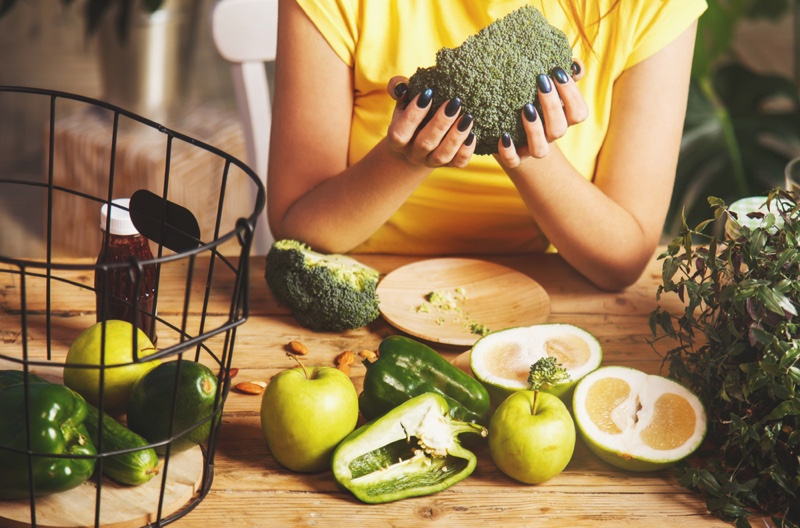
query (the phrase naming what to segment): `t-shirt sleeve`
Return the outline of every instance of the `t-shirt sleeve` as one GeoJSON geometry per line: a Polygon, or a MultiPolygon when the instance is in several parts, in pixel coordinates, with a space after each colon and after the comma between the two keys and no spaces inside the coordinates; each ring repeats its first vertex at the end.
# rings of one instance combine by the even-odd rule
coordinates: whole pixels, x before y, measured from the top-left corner
{"type": "Polygon", "coordinates": [[[638,29],[633,47],[624,68],[629,68],[658,52],[674,40],[694,22],[707,8],[706,0],[645,0],[645,8],[637,25],[638,29]]]}
{"type": "Polygon", "coordinates": [[[358,0],[297,0],[298,4],[327,41],[336,54],[351,68],[355,63],[355,50],[358,37],[358,0]]]}

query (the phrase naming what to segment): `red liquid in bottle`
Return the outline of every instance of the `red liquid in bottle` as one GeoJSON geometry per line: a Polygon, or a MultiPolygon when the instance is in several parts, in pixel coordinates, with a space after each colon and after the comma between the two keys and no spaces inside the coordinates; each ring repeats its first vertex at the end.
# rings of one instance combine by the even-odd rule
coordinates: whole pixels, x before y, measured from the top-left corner
{"type": "MultiPolygon", "coordinates": [[[[139,327],[155,345],[157,338],[154,329],[154,318],[156,271],[154,264],[141,266],[142,272],[137,284],[138,269],[133,266],[124,266],[106,270],[96,269],[95,277],[97,321],[115,319],[128,321],[139,327]]],[[[108,205],[104,205],[101,211],[101,227],[103,239],[101,248],[97,263],[128,263],[132,257],[140,262],[153,260],[153,256],[147,239],[135,230],[128,211],[129,199],[119,199],[112,202],[126,208],[112,206],[110,224],[107,220],[108,205]]]]}

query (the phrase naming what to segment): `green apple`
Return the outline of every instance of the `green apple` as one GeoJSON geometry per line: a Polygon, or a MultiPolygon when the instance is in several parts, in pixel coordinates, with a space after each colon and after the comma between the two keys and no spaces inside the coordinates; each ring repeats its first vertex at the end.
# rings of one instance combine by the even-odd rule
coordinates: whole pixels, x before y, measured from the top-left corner
{"type": "Polygon", "coordinates": [[[548,393],[531,390],[522,390],[512,394],[498,407],[490,421],[488,439],[491,457],[495,464],[504,474],[523,483],[538,484],[547,481],[562,472],[572,458],[576,440],[576,432],[573,420],[567,408],[560,398],[548,393]]]}
{"type": "MultiPolygon", "coordinates": [[[[117,320],[107,320],[105,324],[105,344],[104,352],[101,341],[103,322],[98,322],[81,332],[71,345],[66,357],[63,376],[65,385],[80,394],[90,403],[96,406],[100,405],[100,368],[91,368],[103,365],[103,403],[105,412],[114,416],[124,414],[132,388],[142,376],[160,364],[159,360],[136,362],[133,355],[133,325],[127,321],[117,320]]],[[[141,359],[158,351],[145,333],[137,328],[137,357],[141,359]]]]}
{"type": "Polygon", "coordinates": [[[330,468],[331,457],[334,449],[345,437],[355,429],[358,417],[358,399],[356,389],[348,376],[336,368],[319,366],[306,368],[302,366],[283,371],[270,381],[263,395],[260,409],[262,430],[268,447],[275,460],[284,467],[297,472],[319,472],[330,468]]]}

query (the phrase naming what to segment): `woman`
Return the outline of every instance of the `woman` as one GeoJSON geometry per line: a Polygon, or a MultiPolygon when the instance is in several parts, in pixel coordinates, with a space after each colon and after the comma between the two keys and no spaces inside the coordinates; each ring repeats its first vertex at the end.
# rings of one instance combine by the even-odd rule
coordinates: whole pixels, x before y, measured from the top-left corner
{"type": "Polygon", "coordinates": [[[658,245],[671,194],[685,112],[697,19],[706,7],[704,0],[623,1],[619,0],[541,0],[532,2],[493,0],[380,0],[281,0],[268,192],[269,223],[276,238],[298,238],[319,251],[433,254],[535,253],[556,249],[571,265],[599,287],[611,290],[624,288],[637,280],[658,245]],[[471,125],[458,110],[442,105],[428,124],[416,132],[429,106],[406,100],[405,82],[418,68],[433,65],[438,48],[455,46],[494,20],[525,4],[533,5],[568,36],[577,59],[572,78],[550,80],[550,92],[540,89],[542,116],[521,110],[529,144],[519,149],[499,139],[497,155],[472,156],[471,125]]]}

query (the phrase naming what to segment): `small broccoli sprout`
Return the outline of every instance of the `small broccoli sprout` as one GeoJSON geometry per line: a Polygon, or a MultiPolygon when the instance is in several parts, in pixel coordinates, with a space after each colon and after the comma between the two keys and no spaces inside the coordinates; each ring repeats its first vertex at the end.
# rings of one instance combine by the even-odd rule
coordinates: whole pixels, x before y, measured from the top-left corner
{"type": "Polygon", "coordinates": [[[550,25],[541,12],[531,6],[525,6],[514,11],[490,24],[455,48],[443,48],[437,51],[434,66],[418,69],[409,80],[409,100],[426,89],[432,89],[433,99],[427,119],[433,116],[443,103],[455,97],[462,99],[462,112],[471,114],[474,119],[473,131],[476,137],[475,155],[496,154],[500,137],[508,132],[516,146],[528,144],[521,117],[522,108],[530,102],[541,112],[536,79],[539,74],[549,74],[556,67],[561,67],[568,75],[572,74],[572,52],[569,40],[563,31],[550,25]]]}
{"type": "Polygon", "coordinates": [[[532,390],[537,390],[543,388],[551,387],[563,381],[569,380],[570,376],[566,369],[559,363],[555,357],[549,356],[545,356],[536,361],[531,367],[528,379],[532,390]]]}
{"type": "Polygon", "coordinates": [[[316,331],[338,331],[359,328],[368,324],[379,316],[379,306],[376,292],[379,276],[378,271],[344,255],[318,253],[302,242],[291,240],[279,240],[272,245],[266,259],[265,280],[278,302],[289,307],[298,324],[316,331]]]}

